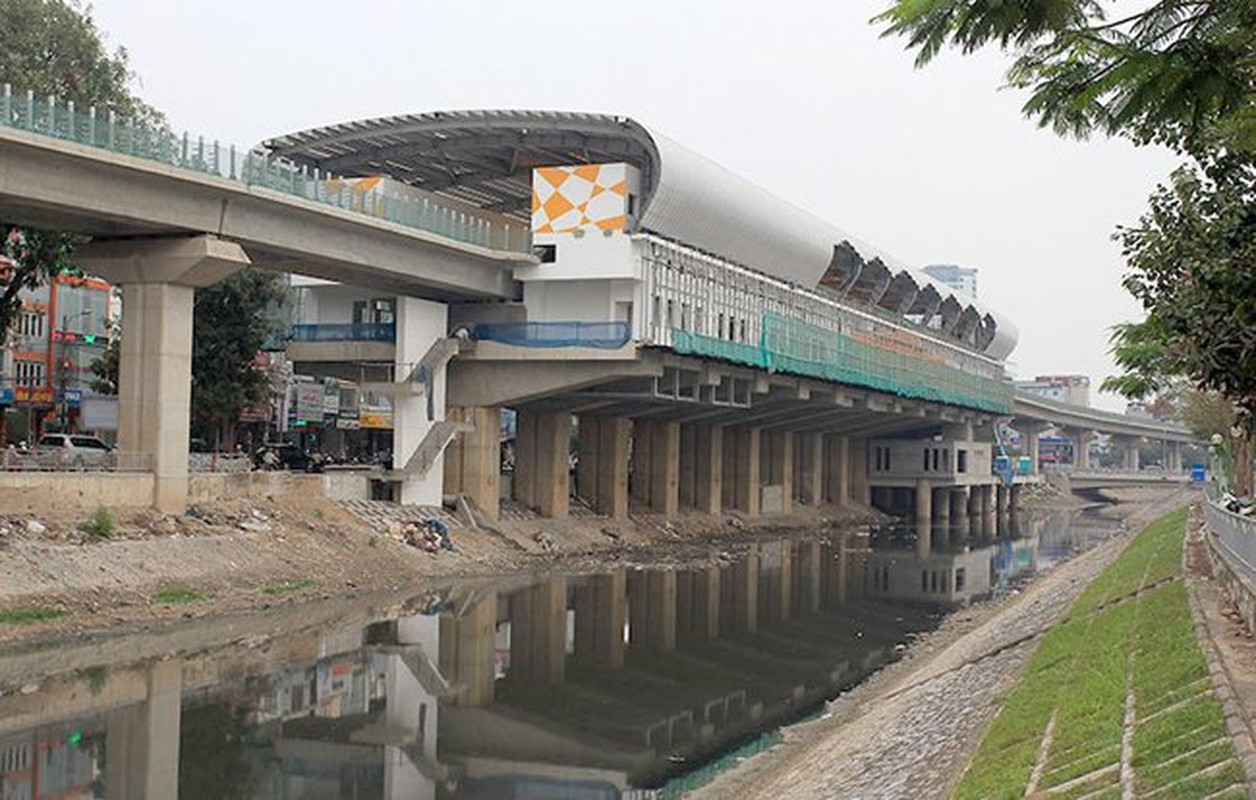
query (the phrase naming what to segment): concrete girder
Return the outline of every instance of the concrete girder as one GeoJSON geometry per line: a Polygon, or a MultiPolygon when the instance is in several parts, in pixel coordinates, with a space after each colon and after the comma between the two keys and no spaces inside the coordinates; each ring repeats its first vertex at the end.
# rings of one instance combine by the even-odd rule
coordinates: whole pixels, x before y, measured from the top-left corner
{"type": "Polygon", "coordinates": [[[656,377],[662,375],[662,364],[655,359],[628,361],[498,361],[461,359],[452,361],[448,368],[448,404],[463,406],[512,406],[554,395],[592,387],[627,377],[656,377]]]}
{"type": "Polygon", "coordinates": [[[438,298],[509,298],[514,296],[513,266],[533,261],[530,254],[491,250],[355,212],[218,177],[21,131],[0,128],[0,215],[9,220],[104,238],[211,234],[241,244],[254,264],[412,296],[438,298]]]}

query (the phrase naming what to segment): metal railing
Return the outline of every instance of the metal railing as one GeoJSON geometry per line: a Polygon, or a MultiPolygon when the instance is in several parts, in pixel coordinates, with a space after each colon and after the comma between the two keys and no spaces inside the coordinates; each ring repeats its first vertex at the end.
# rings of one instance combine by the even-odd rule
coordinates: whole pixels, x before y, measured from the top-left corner
{"type": "Polygon", "coordinates": [[[428,198],[420,199],[365,191],[338,176],[298,165],[263,152],[249,151],[186,133],[180,134],[165,128],[132,124],[115,116],[114,112],[98,113],[95,107],[83,109],[54,97],[38,98],[31,92],[17,95],[7,83],[0,95],[0,126],[21,130],[262,188],[431,233],[453,240],[496,250],[524,253],[531,252],[531,234],[526,225],[497,220],[428,198]]]}
{"type": "Polygon", "coordinates": [[[290,340],[300,342],[327,342],[360,341],[394,343],[396,327],[394,323],[345,323],[341,324],[296,324],[290,328],[290,340]]]}
{"type": "Polygon", "coordinates": [[[11,447],[0,451],[0,470],[18,472],[148,472],[153,470],[153,460],[151,454],[141,453],[87,451],[57,448],[44,450],[38,449],[23,453],[11,447]]]}
{"type": "Polygon", "coordinates": [[[1250,585],[1256,586],[1256,518],[1241,515],[1228,511],[1220,505],[1214,491],[1209,490],[1205,507],[1206,518],[1209,530],[1214,534],[1218,548],[1231,564],[1234,569],[1246,578],[1250,585]]]}

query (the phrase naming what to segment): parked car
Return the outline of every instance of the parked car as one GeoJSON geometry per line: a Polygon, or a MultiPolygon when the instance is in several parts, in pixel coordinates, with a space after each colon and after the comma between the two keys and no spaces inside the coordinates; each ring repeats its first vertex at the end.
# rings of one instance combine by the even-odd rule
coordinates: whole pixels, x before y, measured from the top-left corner
{"type": "Polygon", "coordinates": [[[41,436],[36,446],[36,455],[46,455],[55,457],[60,463],[78,466],[104,464],[113,452],[112,447],[94,436],[76,434],[54,433],[41,436]]]}

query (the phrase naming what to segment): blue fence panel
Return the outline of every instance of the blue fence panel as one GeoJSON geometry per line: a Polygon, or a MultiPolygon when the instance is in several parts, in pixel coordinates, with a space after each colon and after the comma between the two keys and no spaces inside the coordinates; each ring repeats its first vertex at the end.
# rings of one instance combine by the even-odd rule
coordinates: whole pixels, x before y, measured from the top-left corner
{"type": "Polygon", "coordinates": [[[590,322],[573,322],[480,323],[474,326],[473,335],[477,340],[494,341],[518,346],[552,348],[584,346],[605,349],[616,349],[625,345],[630,340],[630,324],[624,321],[590,322]]]}

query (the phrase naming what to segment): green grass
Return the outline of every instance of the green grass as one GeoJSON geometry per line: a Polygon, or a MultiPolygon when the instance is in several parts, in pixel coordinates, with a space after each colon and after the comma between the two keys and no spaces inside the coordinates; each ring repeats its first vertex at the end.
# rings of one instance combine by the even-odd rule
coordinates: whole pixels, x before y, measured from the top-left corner
{"type": "Polygon", "coordinates": [[[153,596],[153,601],[158,603],[175,604],[184,604],[204,601],[213,599],[213,595],[195,590],[184,588],[171,588],[158,591],[153,596]]]}
{"type": "Polygon", "coordinates": [[[1225,730],[1220,703],[1215,698],[1189,614],[1188,596],[1179,575],[1187,509],[1181,508],[1152,523],[1135,537],[1120,556],[1083,591],[1060,623],[1046,634],[984,736],[954,798],[1022,798],[1039,753],[1047,722],[1056,715],[1053,739],[1038,787],[1042,791],[1082,777],[1084,784],[1059,795],[1069,797],[1100,791],[1120,797],[1119,777],[1113,772],[1087,780],[1083,776],[1120,763],[1127,685],[1133,694],[1138,723],[1134,730],[1132,764],[1138,795],[1161,789],[1176,798],[1204,797],[1242,781],[1242,770],[1225,730]]]}
{"type": "Polygon", "coordinates": [[[112,537],[116,530],[116,522],[110,510],[103,506],[98,506],[91,516],[85,521],[79,525],[79,530],[89,538],[98,539],[107,539],[112,537]]]}
{"type": "Polygon", "coordinates": [[[276,596],[298,591],[314,585],[314,581],[309,579],[299,579],[263,587],[262,592],[267,595],[276,596]]]}
{"type": "Polygon", "coordinates": [[[27,607],[0,608],[0,624],[32,624],[62,617],[67,613],[64,609],[38,606],[31,606],[27,607]]]}

